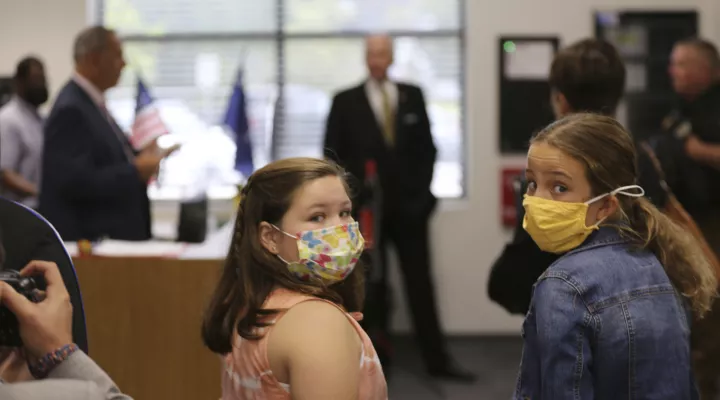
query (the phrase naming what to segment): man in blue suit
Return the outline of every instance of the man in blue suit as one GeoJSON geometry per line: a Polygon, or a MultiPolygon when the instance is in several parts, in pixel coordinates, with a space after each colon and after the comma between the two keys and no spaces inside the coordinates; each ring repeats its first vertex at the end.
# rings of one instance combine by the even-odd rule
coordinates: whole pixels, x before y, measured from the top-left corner
{"type": "Polygon", "coordinates": [[[76,39],[74,47],[75,73],[59,94],[45,126],[45,148],[39,210],[56,228],[64,240],[73,241],[82,239],[95,240],[102,238],[125,240],[148,240],[151,236],[150,204],[147,194],[147,181],[156,173],[160,162],[171,151],[160,151],[155,142],[140,152],[134,151],[127,139],[106,108],[104,92],[117,84],[125,64],[120,40],[112,30],[97,26],[82,31],[76,39]]]}

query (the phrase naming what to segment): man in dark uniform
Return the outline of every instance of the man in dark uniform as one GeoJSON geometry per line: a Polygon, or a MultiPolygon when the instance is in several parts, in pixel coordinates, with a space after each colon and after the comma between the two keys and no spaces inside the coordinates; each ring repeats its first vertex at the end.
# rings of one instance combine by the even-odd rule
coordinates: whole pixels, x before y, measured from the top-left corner
{"type": "Polygon", "coordinates": [[[669,71],[674,90],[678,95],[678,105],[663,121],[663,128],[674,141],[668,139],[668,147],[680,150],[676,153],[662,152],[663,160],[668,162],[670,176],[669,182],[682,204],[697,222],[711,245],[716,251],[720,250],[720,185],[716,184],[720,181],[720,57],[715,46],[705,40],[693,39],[677,43],[673,51],[669,71]]]}
{"type": "MultiPolygon", "coordinates": [[[[470,381],[475,377],[460,370],[452,363],[440,328],[430,262],[429,220],[437,201],[430,190],[436,154],[422,90],[416,86],[391,81],[386,74],[393,60],[392,38],[381,34],[366,38],[366,60],[370,77],[359,86],[343,91],[335,96],[328,119],[325,140],[325,156],[339,163],[360,182],[364,182],[366,162],[376,162],[379,182],[382,193],[381,249],[385,249],[390,241],[394,244],[398,254],[413,323],[427,370],[434,377],[470,381]]],[[[354,199],[356,204],[363,204],[363,192],[354,199]]]]}
{"type": "MultiPolygon", "coordinates": [[[[575,112],[593,112],[611,116],[615,114],[616,109],[624,91],[626,71],[619,54],[612,45],[602,40],[588,39],[576,43],[560,51],[553,60],[549,81],[551,88],[551,101],[556,118],[560,118],[575,112]]],[[[541,274],[561,256],[541,251],[522,226],[524,211],[522,205],[522,195],[525,191],[525,182],[523,178],[518,191],[518,211],[517,224],[512,242],[507,244],[493,266],[488,283],[488,293],[490,298],[511,313],[524,315],[529,309],[533,286],[541,274]]],[[[646,194],[656,206],[663,207],[666,198],[665,193],[660,184],[660,178],[647,154],[639,151],[638,158],[638,166],[640,173],[639,183],[644,189],[646,194]]]]}
{"type": "MultiPolygon", "coordinates": [[[[680,201],[695,220],[711,247],[720,255],[720,56],[716,47],[709,42],[699,39],[690,39],[676,44],[672,53],[669,71],[673,87],[679,98],[678,106],[663,121],[664,134],[659,143],[664,146],[658,153],[668,174],[668,182],[680,201]]],[[[692,341],[696,375],[702,399],[715,399],[718,393],[717,381],[720,376],[720,312],[716,304],[707,316],[694,324],[692,341]]]]}

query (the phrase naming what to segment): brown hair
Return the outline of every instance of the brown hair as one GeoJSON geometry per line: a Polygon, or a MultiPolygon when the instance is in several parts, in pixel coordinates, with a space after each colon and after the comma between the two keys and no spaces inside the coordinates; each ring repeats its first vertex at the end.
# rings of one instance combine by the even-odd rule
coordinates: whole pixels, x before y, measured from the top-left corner
{"type": "Polygon", "coordinates": [[[231,246],[221,276],[205,314],[202,329],[202,337],[206,346],[215,353],[224,354],[231,352],[233,335],[237,332],[243,338],[253,340],[260,338],[256,329],[270,325],[266,321],[281,310],[262,309],[266,299],[274,288],[279,287],[329,300],[341,305],[349,312],[360,311],[364,300],[364,274],[362,265],[358,263],[354,270],[344,281],[330,286],[318,281],[302,281],[290,273],[285,263],[264,248],[259,240],[259,224],[263,222],[279,225],[282,218],[290,207],[296,193],[304,184],[323,177],[334,176],[341,178],[347,187],[345,171],[334,162],[309,158],[293,158],[274,162],[255,172],[249,179],[242,191],[231,246]]]}
{"type": "Polygon", "coordinates": [[[559,51],[552,62],[549,83],[551,88],[558,91],[564,95],[574,112],[592,112],[607,115],[614,115],[625,88],[626,69],[619,54],[613,45],[605,41],[597,39],[585,39],[559,51]]]}
{"type": "MultiPolygon", "coordinates": [[[[688,299],[696,316],[700,317],[709,310],[715,296],[717,284],[713,269],[695,239],[661,212],[645,198],[619,196],[620,210],[618,223],[613,225],[639,248],[647,249],[656,255],[676,289],[688,299]]],[[[533,138],[532,143],[545,143],[562,151],[584,164],[593,196],[604,194],[620,187],[636,184],[638,177],[635,147],[631,136],[617,121],[610,117],[582,113],[569,116],[550,125],[533,138]]]]}

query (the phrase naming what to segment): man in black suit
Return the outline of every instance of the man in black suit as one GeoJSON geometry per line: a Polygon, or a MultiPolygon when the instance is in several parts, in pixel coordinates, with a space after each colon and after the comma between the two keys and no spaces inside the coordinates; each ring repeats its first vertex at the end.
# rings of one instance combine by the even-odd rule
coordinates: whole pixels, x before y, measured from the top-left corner
{"type": "MultiPolygon", "coordinates": [[[[431,273],[429,245],[429,219],[437,202],[430,189],[436,155],[423,93],[417,86],[389,81],[387,72],[393,60],[392,39],[387,36],[376,35],[366,38],[366,60],[370,75],[369,79],[358,86],[341,92],[335,96],[327,123],[324,154],[344,167],[362,183],[365,177],[365,164],[369,159],[376,162],[383,203],[381,241],[384,256],[388,242],[393,242],[398,253],[413,322],[428,372],[437,377],[472,381],[472,376],[461,371],[451,362],[440,328],[431,273]]],[[[355,198],[356,204],[363,204],[363,192],[355,198]]]]}
{"type": "Polygon", "coordinates": [[[147,182],[156,173],[160,162],[171,151],[160,151],[155,143],[139,152],[134,151],[127,139],[106,108],[104,92],[116,85],[125,64],[120,41],[114,32],[103,27],[97,26],[86,29],[77,36],[74,47],[75,74],[58,95],[45,127],[45,148],[39,210],[56,228],[64,240],[73,241],[82,239],[95,240],[102,238],[125,240],[146,240],[151,238],[150,204],[147,194],[147,182]]]}

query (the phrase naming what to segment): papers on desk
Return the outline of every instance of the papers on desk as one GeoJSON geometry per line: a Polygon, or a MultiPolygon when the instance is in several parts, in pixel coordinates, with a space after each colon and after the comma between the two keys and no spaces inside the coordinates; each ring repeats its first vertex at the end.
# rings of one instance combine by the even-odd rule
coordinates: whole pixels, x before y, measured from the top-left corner
{"type": "Polygon", "coordinates": [[[93,255],[111,257],[123,256],[124,257],[154,257],[177,258],[182,254],[187,245],[183,243],[156,241],[134,242],[110,240],[105,240],[93,247],[93,255]]]}
{"type": "MultiPolygon", "coordinates": [[[[111,257],[147,257],[176,258],[180,257],[188,245],[184,243],[157,241],[147,241],[143,242],[110,240],[105,240],[92,246],[92,256],[111,257]]],[[[77,243],[65,243],[65,246],[71,256],[78,256],[77,243]]]]}
{"type": "Polygon", "coordinates": [[[231,243],[234,227],[234,218],[217,231],[208,236],[205,242],[200,244],[193,244],[189,245],[180,257],[182,259],[202,259],[207,260],[224,259],[226,256],[231,243]]]}
{"type": "Polygon", "coordinates": [[[75,257],[79,255],[78,246],[76,242],[64,242],[64,246],[67,252],[70,257],[75,257]]]}
{"type": "MultiPolygon", "coordinates": [[[[221,260],[225,258],[231,243],[234,226],[234,219],[207,237],[205,243],[192,244],[162,241],[147,241],[143,242],[110,240],[105,240],[93,246],[92,255],[104,257],[149,257],[189,259],[221,260]]],[[[64,242],[65,247],[71,257],[79,256],[77,242],[64,242]]]]}

